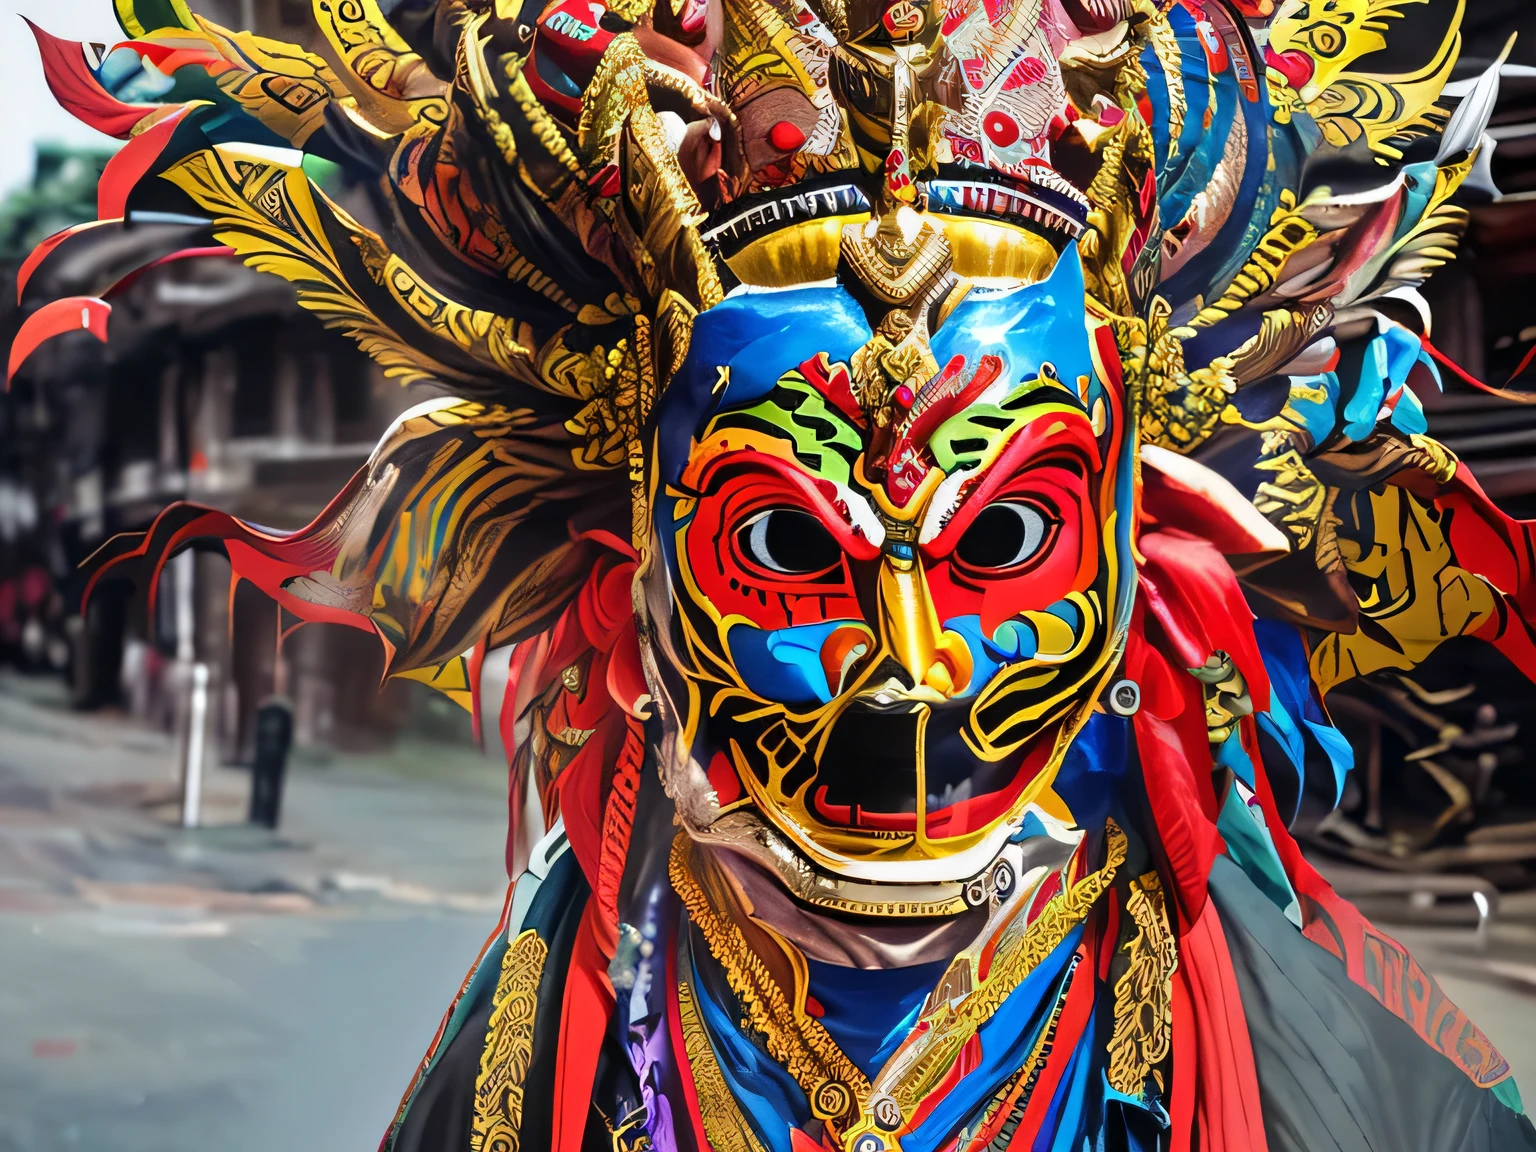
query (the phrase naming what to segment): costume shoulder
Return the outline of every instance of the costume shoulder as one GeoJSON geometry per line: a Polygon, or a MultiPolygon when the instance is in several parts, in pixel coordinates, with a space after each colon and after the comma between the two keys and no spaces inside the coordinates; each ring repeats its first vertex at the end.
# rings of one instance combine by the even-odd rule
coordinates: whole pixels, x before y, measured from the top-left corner
{"type": "Polygon", "coordinates": [[[1269,1152],[1513,1152],[1536,1148],[1536,1129],[1524,1112],[1507,1063],[1398,943],[1367,925],[1372,961],[1364,984],[1351,979],[1348,960],[1315,942],[1297,928],[1232,860],[1219,856],[1210,875],[1211,900],[1220,920],[1251,1040],[1269,1152]]]}
{"type": "MultiPolygon", "coordinates": [[[[557,825],[534,849],[529,867],[513,887],[503,919],[472,970],[403,1099],[395,1121],[381,1146],[387,1152],[436,1152],[447,1149],[549,1146],[555,1118],[557,1051],[567,1022],[568,988],[590,893],[561,825],[557,825]],[[511,1145],[496,1143],[497,1136],[512,1139],[511,1145]]],[[[580,999],[576,996],[572,1012],[580,1013],[580,999]]]]}

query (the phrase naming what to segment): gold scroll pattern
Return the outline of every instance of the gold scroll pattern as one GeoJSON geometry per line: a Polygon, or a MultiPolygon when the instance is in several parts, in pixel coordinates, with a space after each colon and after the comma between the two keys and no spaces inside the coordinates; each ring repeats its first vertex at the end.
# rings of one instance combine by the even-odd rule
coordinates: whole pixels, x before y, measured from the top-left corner
{"type": "Polygon", "coordinates": [[[342,330],[383,367],[386,375],[406,383],[433,377],[445,381],[462,380],[466,376],[411,347],[363,301],[349,283],[325,233],[321,207],[356,236],[366,231],[312,188],[302,170],[224,146],[197,151],[162,174],[214,217],[214,236],[251,267],[283,277],[295,286],[301,307],[315,314],[326,327],[342,330]]]}
{"type": "Polygon", "coordinates": [[[677,988],[680,1028],[707,1139],[712,1152],[762,1152],[761,1145],[742,1115],[724,1079],[713,1051],[690,983],[684,979],[677,988]]]}
{"type": "Polygon", "coordinates": [[[1177,966],[1177,947],[1170,928],[1162,886],[1155,870],[1131,881],[1125,909],[1137,928],[1137,934],[1123,946],[1130,965],[1115,984],[1114,1023],[1109,1048],[1108,1082],[1116,1091],[1132,1096],[1142,1097],[1149,1074],[1156,1082],[1160,1093],[1165,1087],[1157,1067],[1171,1051],[1172,979],[1177,966]]]}
{"type": "Polygon", "coordinates": [[[534,341],[532,330],[527,324],[518,325],[512,318],[463,305],[436,289],[372,234],[364,232],[352,236],[370,276],[389,293],[394,303],[426,332],[450,344],[490,370],[532,383],[535,379],[530,346],[534,341]]]}
{"type": "MultiPolygon", "coordinates": [[[[1028,920],[1028,901],[1023,902],[1010,922],[995,937],[992,962],[983,977],[979,965],[980,949],[969,949],[955,958],[923,1007],[916,1028],[879,1073],[855,1123],[844,1135],[845,1146],[856,1149],[865,1135],[894,1132],[912,1121],[921,1102],[941,1085],[972,1038],[1015,989],[1086,918],[1111,884],[1127,858],[1128,838],[1113,820],[1105,821],[1105,861],[1101,868],[1084,876],[1048,903],[1032,922],[1028,920]]],[[[900,1148],[893,1138],[877,1136],[887,1147],[900,1148]]]]}
{"type": "Polygon", "coordinates": [[[470,1152],[518,1152],[524,1083],[530,1064],[537,999],[537,992],[549,948],[532,928],[520,934],[504,954],[476,1082],[470,1141],[470,1152]]]}
{"type": "Polygon", "coordinates": [[[729,916],[717,912],[692,869],[690,842],[684,832],[675,839],[669,865],[670,879],[714,958],[724,968],[730,987],[741,1002],[748,1024],[763,1037],[768,1052],[808,1094],[813,1112],[836,1131],[857,1115],[857,1102],[869,1095],[869,1081],[862,1071],[847,1057],[822,1025],[804,1011],[803,1003],[793,1004],[762,958],[753,951],[738,925],[729,916]]]}

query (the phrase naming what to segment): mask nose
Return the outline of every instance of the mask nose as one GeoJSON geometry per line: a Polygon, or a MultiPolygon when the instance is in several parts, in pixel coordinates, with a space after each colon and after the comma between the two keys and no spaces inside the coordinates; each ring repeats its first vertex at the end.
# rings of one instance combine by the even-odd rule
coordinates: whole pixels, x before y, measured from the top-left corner
{"type": "Polygon", "coordinates": [[[885,561],[881,566],[879,582],[882,628],[890,657],[900,664],[917,688],[928,688],[947,700],[965,690],[970,681],[973,667],[969,651],[962,637],[943,629],[937,616],[920,562],[897,566],[885,561]]]}

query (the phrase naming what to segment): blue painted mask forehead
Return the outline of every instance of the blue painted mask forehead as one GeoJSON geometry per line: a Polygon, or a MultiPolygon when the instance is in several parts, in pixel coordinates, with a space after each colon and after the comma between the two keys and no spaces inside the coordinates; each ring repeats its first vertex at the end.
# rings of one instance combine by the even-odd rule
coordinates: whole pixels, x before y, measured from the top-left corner
{"type": "MultiPolygon", "coordinates": [[[[777,291],[740,291],[696,319],[687,358],[664,395],[657,414],[661,477],[674,482],[685,466],[692,441],[712,414],[755,403],[774,390],[785,375],[823,354],[829,363],[847,365],[872,336],[870,324],[855,298],[843,287],[828,285],[777,291]]],[[[930,342],[935,361],[943,367],[959,356],[970,373],[989,355],[1002,361],[999,378],[1016,384],[1037,378],[1047,364],[1075,395],[1082,383],[1092,390],[1080,398],[1090,407],[1101,386],[1094,370],[1084,318],[1085,287],[1081,262],[1074,244],[1065,250],[1047,281],[1005,289],[975,288],[952,310],[930,342]]]]}

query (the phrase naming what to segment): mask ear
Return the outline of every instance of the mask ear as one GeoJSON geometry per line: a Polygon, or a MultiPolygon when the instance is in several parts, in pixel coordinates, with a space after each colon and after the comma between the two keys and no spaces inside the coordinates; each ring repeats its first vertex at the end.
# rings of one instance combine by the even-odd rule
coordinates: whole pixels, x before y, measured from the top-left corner
{"type": "Polygon", "coordinates": [[[1016,382],[1032,379],[1045,362],[1052,363],[1061,379],[1071,382],[1084,375],[1093,376],[1091,356],[1084,319],[1084,306],[1087,295],[1084,267],[1076,241],[1065,246],[1046,279],[993,295],[972,293],[955,308],[933,339],[933,352],[941,365],[957,354],[974,364],[987,354],[1003,355],[1009,377],[1016,382]]]}
{"type": "Polygon", "coordinates": [[[1067,353],[1081,352],[1083,368],[1087,368],[1088,352],[1087,337],[1083,322],[1084,302],[1086,298],[1086,281],[1078,243],[1074,241],[1063,250],[1047,279],[1039,285],[1037,299],[1042,306],[1029,311],[1044,311],[1044,332],[1036,336],[1037,341],[1043,336],[1044,347],[1052,349],[1059,368],[1065,369],[1078,356],[1067,353]]]}
{"type": "Polygon", "coordinates": [[[1075,240],[1067,245],[1058,258],[1049,276],[1041,284],[1058,306],[1075,304],[1080,307],[1086,292],[1085,276],[1078,244],[1075,240]]]}
{"type": "Polygon", "coordinates": [[[1074,241],[1065,248],[1045,280],[1024,290],[1021,300],[1027,302],[1014,323],[1014,332],[1029,353],[1028,359],[1050,360],[1064,379],[1071,380],[1082,374],[1092,374],[1088,338],[1083,319],[1087,286],[1079,247],[1074,241]]]}
{"type": "Polygon", "coordinates": [[[1290,552],[1289,540],[1254,507],[1226,478],[1190,457],[1183,456],[1149,443],[1139,449],[1143,465],[1143,506],[1150,521],[1162,529],[1174,528],[1210,542],[1228,560],[1258,562],[1290,552]]]}

